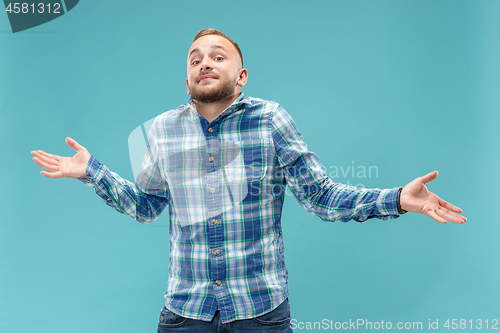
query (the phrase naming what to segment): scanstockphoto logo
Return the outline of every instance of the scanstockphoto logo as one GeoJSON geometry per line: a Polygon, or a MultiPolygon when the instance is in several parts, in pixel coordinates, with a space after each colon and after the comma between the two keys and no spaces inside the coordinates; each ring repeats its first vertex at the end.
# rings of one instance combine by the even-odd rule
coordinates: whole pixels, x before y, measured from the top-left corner
{"type": "Polygon", "coordinates": [[[38,26],[55,19],[63,15],[73,9],[78,4],[79,0],[67,0],[49,1],[45,0],[31,1],[25,1],[19,2],[4,0],[5,10],[8,16],[13,33],[23,31],[38,26]]]}

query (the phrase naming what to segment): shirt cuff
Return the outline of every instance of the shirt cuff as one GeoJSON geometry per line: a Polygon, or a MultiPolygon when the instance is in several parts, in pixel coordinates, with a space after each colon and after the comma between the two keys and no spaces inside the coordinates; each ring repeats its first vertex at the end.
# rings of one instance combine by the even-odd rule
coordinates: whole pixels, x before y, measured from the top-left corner
{"type": "Polygon", "coordinates": [[[398,211],[398,193],[401,187],[397,187],[392,189],[385,189],[381,191],[379,196],[377,200],[377,207],[382,217],[382,219],[387,218],[393,218],[400,215],[398,211]]]}
{"type": "Polygon", "coordinates": [[[92,155],[91,156],[86,167],[86,172],[87,176],[85,177],[77,178],[77,180],[90,187],[95,187],[95,185],[97,181],[97,175],[98,171],[102,168],[102,164],[92,155]]]}

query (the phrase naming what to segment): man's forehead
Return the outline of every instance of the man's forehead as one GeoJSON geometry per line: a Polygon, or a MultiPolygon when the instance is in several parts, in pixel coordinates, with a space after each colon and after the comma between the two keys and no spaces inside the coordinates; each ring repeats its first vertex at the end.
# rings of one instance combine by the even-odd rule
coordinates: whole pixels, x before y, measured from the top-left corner
{"type": "Polygon", "coordinates": [[[197,52],[205,51],[206,48],[210,50],[215,49],[221,49],[227,52],[233,53],[237,53],[237,51],[233,44],[226,39],[220,36],[214,35],[209,35],[198,38],[190,47],[188,54],[188,58],[192,53],[197,52]]]}
{"type": "MultiPolygon", "coordinates": [[[[212,44],[209,48],[212,50],[216,50],[220,49],[227,52],[226,48],[221,45],[216,44],[212,44]]],[[[189,56],[194,53],[198,52],[202,52],[201,51],[199,47],[195,47],[191,49],[189,53],[189,56]]]]}

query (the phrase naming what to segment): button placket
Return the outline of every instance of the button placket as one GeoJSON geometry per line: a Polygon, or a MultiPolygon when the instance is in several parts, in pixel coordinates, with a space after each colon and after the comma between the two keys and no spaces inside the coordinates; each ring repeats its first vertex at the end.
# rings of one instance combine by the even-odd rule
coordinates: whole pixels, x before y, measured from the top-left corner
{"type": "Polygon", "coordinates": [[[207,179],[206,185],[207,195],[208,211],[213,212],[217,212],[207,222],[209,223],[208,234],[209,243],[208,246],[209,255],[211,262],[211,267],[210,276],[212,283],[215,283],[215,294],[217,299],[227,296],[227,288],[223,283],[226,277],[225,269],[226,265],[223,247],[224,241],[224,226],[221,220],[220,214],[223,202],[221,196],[223,192],[220,173],[221,173],[220,144],[218,137],[218,129],[217,124],[211,128],[209,124],[205,131],[205,137],[207,141],[206,164],[207,174],[212,174],[207,179]]]}

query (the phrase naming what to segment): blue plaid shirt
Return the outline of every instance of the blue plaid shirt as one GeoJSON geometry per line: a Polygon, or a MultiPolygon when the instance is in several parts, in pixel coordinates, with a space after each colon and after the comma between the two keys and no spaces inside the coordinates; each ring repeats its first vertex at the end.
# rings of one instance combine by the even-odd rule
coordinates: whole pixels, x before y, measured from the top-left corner
{"type": "Polygon", "coordinates": [[[135,184],[118,176],[92,156],[87,167],[87,177],[79,180],[95,188],[96,193],[111,207],[144,223],[155,220],[168,204],[170,225],[170,261],[168,287],[165,297],[167,309],[184,317],[206,321],[211,321],[218,307],[223,323],[252,318],[272,311],[288,297],[288,275],[282,238],[281,213],[287,185],[304,209],[324,220],[333,221],[364,221],[370,218],[388,219],[397,217],[397,193],[399,189],[361,189],[336,183],[328,178],[316,155],[308,150],[296,125],[287,112],[277,103],[241,95],[210,124],[197,112],[191,101],[157,117],[151,127],[148,137],[147,151],[135,184]]]}

